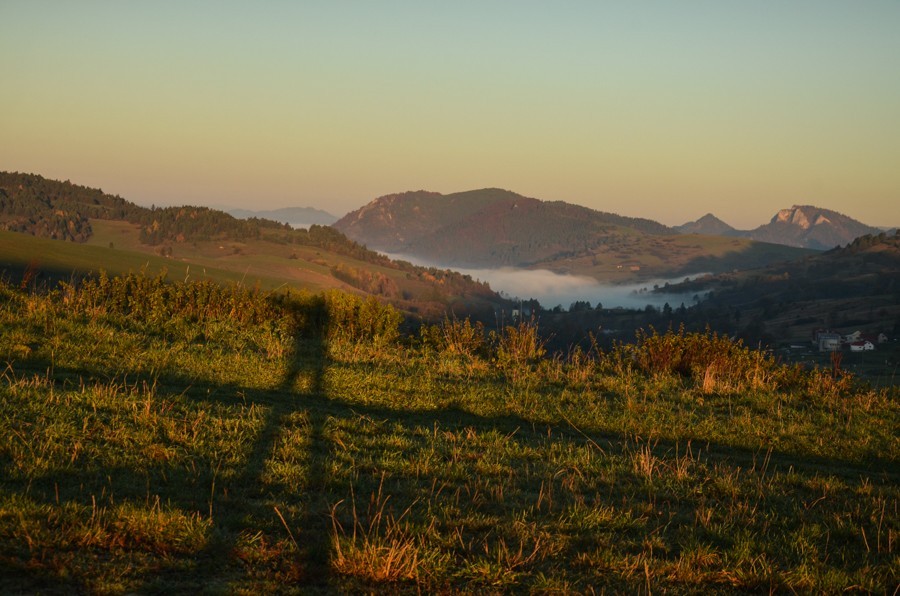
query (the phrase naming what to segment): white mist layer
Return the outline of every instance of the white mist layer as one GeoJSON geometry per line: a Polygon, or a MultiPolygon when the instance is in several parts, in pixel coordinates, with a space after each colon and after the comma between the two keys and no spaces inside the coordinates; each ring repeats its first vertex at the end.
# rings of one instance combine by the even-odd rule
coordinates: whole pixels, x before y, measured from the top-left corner
{"type": "MultiPolygon", "coordinates": [[[[682,305],[691,306],[694,302],[694,294],[661,293],[651,291],[655,286],[664,287],[666,283],[673,284],[706,274],[699,273],[677,278],[650,280],[639,283],[626,285],[603,283],[591,277],[557,273],[547,270],[531,270],[507,267],[491,269],[448,268],[467,275],[477,280],[487,282],[493,290],[509,298],[526,300],[535,298],[545,309],[560,306],[567,309],[576,301],[588,301],[593,308],[600,302],[604,308],[620,308],[642,309],[649,305],[659,308],[667,303],[674,309],[682,305]]],[[[447,268],[405,255],[387,254],[390,258],[404,260],[420,266],[447,268]]]]}
{"type": "Polygon", "coordinates": [[[567,308],[576,301],[588,301],[593,308],[600,302],[604,308],[631,308],[642,309],[649,305],[659,308],[667,303],[673,308],[679,307],[682,302],[687,306],[693,305],[693,294],[658,293],[652,291],[655,285],[662,287],[667,283],[678,283],[686,278],[652,280],[628,285],[604,284],[590,277],[556,273],[548,270],[529,270],[510,268],[494,269],[454,269],[475,279],[488,282],[492,289],[508,297],[526,300],[532,298],[537,299],[544,308],[552,308],[558,305],[567,308]]]}

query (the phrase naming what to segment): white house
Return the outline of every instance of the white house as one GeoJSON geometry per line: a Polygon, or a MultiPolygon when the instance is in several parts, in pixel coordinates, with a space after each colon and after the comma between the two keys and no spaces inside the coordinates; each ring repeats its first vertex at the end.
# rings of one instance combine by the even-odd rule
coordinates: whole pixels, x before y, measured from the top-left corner
{"type": "Polygon", "coordinates": [[[850,344],[850,348],[851,352],[855,352],[870,351],[875,349],[874,344],[870,341],[858,341],[850,344]]]}
{"type": "Polygon", "coordinates": [[[858,330],[850,334],[844,336],[843,341],[850,344],[855,343],[861,341],[862,337],[862,332],[858,330]]]}
{"type": "Polygon", "coordinates": [[[842,336],[837,333],[818,331],[815,337],[819,352],[837,351],[841,349],[842,336]]]}

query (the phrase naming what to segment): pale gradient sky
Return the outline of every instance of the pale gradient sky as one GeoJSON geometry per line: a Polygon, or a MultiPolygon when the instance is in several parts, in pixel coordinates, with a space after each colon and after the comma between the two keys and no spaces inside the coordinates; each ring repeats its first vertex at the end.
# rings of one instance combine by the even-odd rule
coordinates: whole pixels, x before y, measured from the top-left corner
{"type": "Polygon", "coordinates": [[[546,200],[561,200],[677,225],[711,211],[737,228],[764,224],[779,209],[805,203],[835,209],[871,225],[900,226],[900,1],[569,1],[332,1],[310,2],[0,0],[0,170],[25,171],[105,189],[142,205],[197,204],[251,208],[315,205],[340,215],[386,193],[422,189],[447,193],[496,186],[546,200]]]}

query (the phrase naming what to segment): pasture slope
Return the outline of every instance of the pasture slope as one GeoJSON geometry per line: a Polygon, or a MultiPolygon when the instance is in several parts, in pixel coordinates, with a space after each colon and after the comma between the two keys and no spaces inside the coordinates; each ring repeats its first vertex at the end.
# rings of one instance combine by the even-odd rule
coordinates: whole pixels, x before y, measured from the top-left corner
{"type": "Polygon", "coordinates": [[[873,390],[836,370],[810,371],[787,367],[719,336],[679,332],[641,335],[633,346],[547,355],[531,324],[488,334],[468,321],[447,321],[411,337],[400,336],[398,312],[371,299],[340,293],[269,292],[207,282],[167,283],[156,277],[92,278],[45,293],[0,284],[0,593],[138,593],[533,592],[574,593],[893,592],[900,573],[898,394],[895,387],[873,390]]]}

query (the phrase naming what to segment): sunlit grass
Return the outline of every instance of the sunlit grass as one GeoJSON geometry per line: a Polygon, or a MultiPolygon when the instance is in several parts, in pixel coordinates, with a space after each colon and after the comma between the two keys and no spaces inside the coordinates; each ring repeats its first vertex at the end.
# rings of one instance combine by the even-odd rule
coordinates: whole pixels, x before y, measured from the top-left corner
{"type": "Polygon", "coordinates": [[[897,391],[875,390],[811,373],[792,373],[768,364],[763,381],[732,371],[726,383],[708,379],[706,366],[690,374],[645,370],[639,359],[599,353],[538,357],[526,340],[522,355],[495,357],[495,339],[438,334],[446,343],[331,334],[217,317],[200,320],[174,317],[156,325],[121,312],[63,308],[56,297],[32,296],[4,286],[0,292],[0,552],[0,592],[80,591],[112,593],[205,590],[217,592],[398,591],[698,592],[891,590],[899,574],[897,391]]]}

